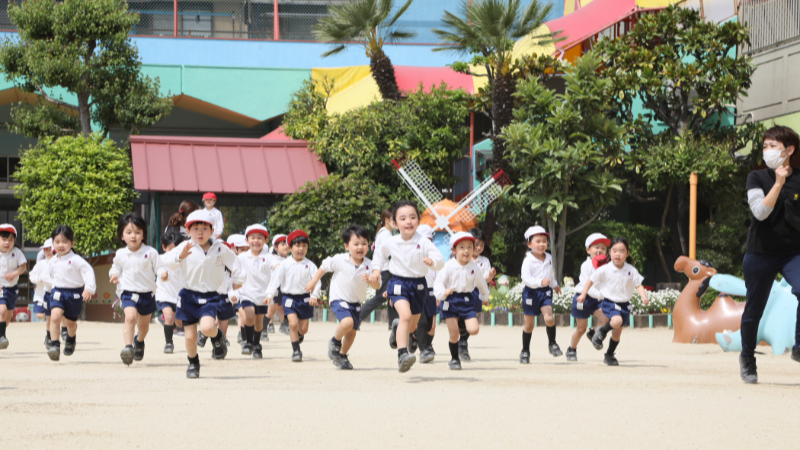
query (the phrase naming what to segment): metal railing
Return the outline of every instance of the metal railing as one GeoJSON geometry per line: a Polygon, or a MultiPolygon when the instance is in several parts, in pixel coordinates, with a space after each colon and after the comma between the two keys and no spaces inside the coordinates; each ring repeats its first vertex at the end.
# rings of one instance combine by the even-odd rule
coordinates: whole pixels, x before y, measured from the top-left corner
{"type": "Polygon", "coordinates": [[[751,45],[743,45],[742,51],[749,54],[760,52],[784,43],[800,39],[800,0],[742,0],[739,11],[739,21],[747,26],[750,32],[751,45]]]}

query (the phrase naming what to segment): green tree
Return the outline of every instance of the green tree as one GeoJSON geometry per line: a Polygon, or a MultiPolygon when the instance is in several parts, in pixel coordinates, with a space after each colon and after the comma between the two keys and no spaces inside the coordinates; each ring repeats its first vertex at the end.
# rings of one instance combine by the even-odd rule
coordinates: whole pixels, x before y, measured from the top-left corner
{"type": "Polygon", "coordinates": [[[413,37],[414,33],[395,29],[395,24],[411,4],[413,0],[408,0],[393,14],[394,0],[352,0],[337,6],[329,5],[329,15],[320,19],[314,28],[316,36],[322,41],[336,44],[332,49],[321,55],[325,57],[344,51],[348,42],[363,42],[367,57],[369,58],[372,75],[378,85],[382,98],[386,100],[399,100],[401,96],[397,83],[393,66],[389,58],[383,51],[383,43],[403,41],[413,37]]]}
{"type": "Polygon", "coordinates": [[[39,94],[40,100],[33,105],[20,104],[12,110],[13,132],[32,137],[71,135],[81,133],[87,138],[92,132],[92,122],[98,124],[105,135],[113,127],[120,127],[127,132],[134,133],[168,115],[171,109],[171,99],[159,96],[159,81],[140,75],[141,63],[128,35],[139,19],[138,15],[129,11],[127,2],[120,0],[66,0],[60,3],[49,0],[30,0],[8,6],[9,18],[19,27],[19,38],[7,38],[0,47],[0,67],[8,80],[14,82],[21,91],[39,94]],[[77,107],[55,96],[53,91],[61,88],[77,98],[77,107]]]}
{"type": "Polygon", "coordinates": [[[556,261],[556,277],[562,280],[567,237],[585,227],[597,218],[605,208],[615,202],[624,182],[615,176],[611,169],[621,165],[626,156],[624,151],[625,129],[614,120],[611,113],[610,89],[613,83],[608,78],[596,75],[602,61],[590,51],[564,73],[565,94],[557,94],[536,78],[520,81],[515,95],[519,100],[519,106],[514,112],[514,120],[500,137],[507,142],[510,162],[519,175],[519,181],[510,189],[510,195],[520,204],[528,206],[533,213],[531,219],[541,218],[550,235],[551,249],[556,261]],[[590,213],[584,222],[568,230],[568,214],[570,210],[590,213]]]}
{"type": "Polygon", "coordinates": [[[333,174],[326,177],[306,184],[271,209],[269,215],[269,226],[273,233],[277,232],[288,233],[295,229],[302,229],[309,234],[311,242],[308,257],[318,265],[324,257],[344,252],[340,233],[350,224],[356,224],[366,227],[372,234],[380,219],[380,213],[386,206],[387,200],[376,191],[372,181],[356,174],[351,174],[345,177],[339,174],[333,174]]]}
{"type": "Polygon", "coordinates": [[[26,231],[28,239],[35,242],[44,242],[51,234],[57,224],[66,224],[72,227],[76,236],[75,248],[77,252],[87,255],[117,248],[119,243],[117,236],[117,223],[120,216],[132,210],[135,194],[130,160],[127,151],[119,149],[112,140],[104,139],[97,133],[87,137],[69,136],[58,139],[42,138],[37,146],[26,151],[22,155],[19,168],[15,175],[20,183],[15,187],[16,195],[21,201],[19,216],[26,231]]]}

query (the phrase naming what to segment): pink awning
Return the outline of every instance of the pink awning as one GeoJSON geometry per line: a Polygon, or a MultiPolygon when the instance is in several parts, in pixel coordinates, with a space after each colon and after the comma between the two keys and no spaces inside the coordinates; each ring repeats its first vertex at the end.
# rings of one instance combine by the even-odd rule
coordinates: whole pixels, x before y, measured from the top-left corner
{"type": "Polygon", "coordinates": [[[644,9],[638,7],[636,0],[596,0],[568,15],[546,22],[547,27],[553,32],[561,31],[556,38],[567,38],[555,44],[558,49],[567,49],[581,42],[626,18],[631,15],[644,9]]]}
{"type": "Polygon", "coordinates": [[[134,187],[141,191],[178,192],[205,192],[251,194],[288,194],[294,192],[305,183],[328,175],[327,169],[309,149],[307,141],[295,141],[259,139],[186,137],[142,136],[131,136],[134,187]]]}

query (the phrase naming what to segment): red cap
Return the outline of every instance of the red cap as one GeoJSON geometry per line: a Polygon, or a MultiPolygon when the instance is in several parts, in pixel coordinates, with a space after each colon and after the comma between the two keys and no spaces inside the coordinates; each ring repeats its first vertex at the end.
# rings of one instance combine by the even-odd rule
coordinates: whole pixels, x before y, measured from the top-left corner
{"type": "Polygon", "coordinates": [[[17,231],[15,227],[11,224],[6,223],[0,225],[0,232],[6,232],[13,233],[16,237],[17,235],[17,231]]]}
{"type": "Polygon", "coordinates": [[[215,194],[211,192],[207,192],[209,193],[205,193],[202,198],[203,200],[210,199],[217,200],[217,198],[215,194]]]}
{"type": "Polygon", "coordinates": [[[288,235],[287,240],[287,244],[288,242],[291,246],[291,243],[295,238],[302,237],[309,239],[308,235],[305,231],[301,230],[295,230],[288,235]]]}
{"type": "Polygon", "coordinates": [[[248,226],[246,230],[245,235],[248,236],[252,234],[261,234],[266,238],[264,239],[268,239],[269,235],[268,231],[264,226],[259,224],[255,224],[255,225],[248,226]]]}
{"type": "Polygon", "coordinates": [[[599,254],[592,258],[592,262],[593,266],[595,269],[599,268],[604,265],[610,261],[610,258],[606,255],[599,254]]]}

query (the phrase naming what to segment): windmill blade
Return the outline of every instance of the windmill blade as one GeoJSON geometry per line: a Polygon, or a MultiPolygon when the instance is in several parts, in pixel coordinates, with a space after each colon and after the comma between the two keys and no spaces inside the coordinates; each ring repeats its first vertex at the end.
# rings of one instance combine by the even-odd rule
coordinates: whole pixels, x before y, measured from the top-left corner
{"type": "Polygon", "coordinates": [[[448,220],[437,211],[435,206],[443,200],[443,194],[435,186],[416,162],[412,160],[407,161],[402,165],[396,160],[391,161],[404,182],[431,213],[435,217],[436,227],[433,228],[446,231],[451,235],[455,233],[450,229],[448,220]]]}
{"type": "Polygon", "coordinates": [[[449,222],[454,217],[459,220],[465,222],[473,220],[476,216],[484,212],[491,203],[502,195],[505,186],[511,185],[511,181],[501,169],[491,177],[486,180],[476,189],[463,199],[451,212],[445,219],[449,222]]]}

